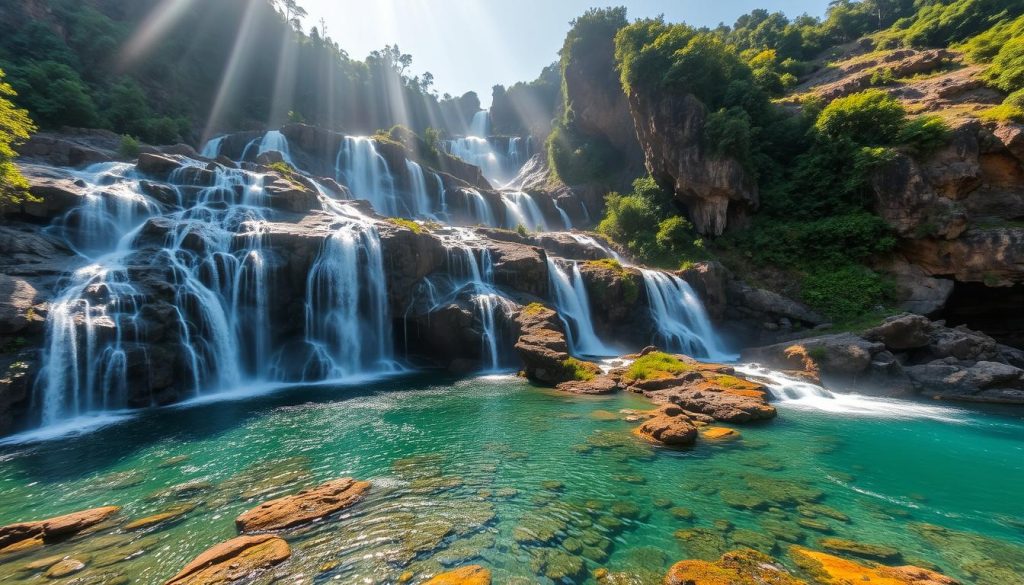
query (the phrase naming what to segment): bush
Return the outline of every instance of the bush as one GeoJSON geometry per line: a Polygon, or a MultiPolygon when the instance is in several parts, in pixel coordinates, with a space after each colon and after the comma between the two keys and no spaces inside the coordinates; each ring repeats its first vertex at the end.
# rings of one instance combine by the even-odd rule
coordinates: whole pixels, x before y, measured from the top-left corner
{"type": "Polygon", "coordinates": [[[815,129],[823,136],[832,140],[848,140],[856,144],[874,146],[892,144],[897,138],[905,124],[906,112],[898,100],[881,90],[868,90],[834,100],[821,112],[815,124],[815,129]]]}
{"type": "Polygon", "coordinates": [[[660,223],[656,237],[656,242],[661,249],[674,252],[680,252],[693,245],[694,237],[693,226],[689,221],[682,217],[678,216],[674,216],[665,220],[660,223]]]}
{"type": "Polygon", "coordinates": [[[665,378],[692,370],[692,366],[668,354],[661,352],[652,352],[635,360],[628,368],[624,377],[633,380],[645,380],[665,378]]]}
{"type": "Polygon", "coordinates": [[[1024,37],[1017,37],[1003,45],[986,74],[990,84],[1007,93],[1015,92],[1024,88],[1024,37]]]}
{"type": "Polygon", "coordinates": [[[597,374],[597,366],[571,357],[561,363],[568,377],[578,381],[589,381],[594,379],[597,374]]]}
{"type": "Polygon", "coordinates": [[[932,115],[933,116],[922,116],[909,120],[894,139],[898,144],[907,145],[918,155],[927,155],[948,143],[951,131],[949,127],[941,117],[932,115]]]}
{"type": "Polygon", "coordinates": [[[18,108],[8,99],[17,95],[11,86],[4,82],[4,72],[0,69],[0,212],[10,204],[16,204],[31,196],[28,191],[28,183],[13,162],[17,154],[15,148],[28,139],[31,133],[35,131],[35,127],[26,111],[18,108]]]}
{"type": "Polygon", "coordinates": [[[861,262],[875,255],[890,252],[896,243],[887,224],[879,217],[864,211],[804,221],[781,222],[759,217],[750,229],[733,236],[739,248],[745,251],[756,261],[786,267],[808,269],[815,266],[844,265],[861,262]]]}
{"type": "Polygon", "coordinates": [[[830,318],[840,322],[849,320],[872,311],[880,305],[884,304],[891,292],[891,286],[878,274],[862,266],[854,265],[842,265],[816,270],[804,278],[802,285],[802,296],[804,301],[830,318]]]}
{"type": "Polygon", "coordinates": [[[137,139],[129,135],[122,135],[119,147],[119,152],[122,157],[129,159],[137,158],[140,152],[140,144],[137,139]]]}

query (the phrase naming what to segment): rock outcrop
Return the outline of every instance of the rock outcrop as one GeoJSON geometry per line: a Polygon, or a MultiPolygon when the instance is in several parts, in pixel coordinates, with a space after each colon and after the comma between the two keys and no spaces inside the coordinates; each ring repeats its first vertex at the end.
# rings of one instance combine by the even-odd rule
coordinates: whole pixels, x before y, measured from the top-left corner
{"type": "Polygon", "coordinates": [[[717,156],[708,151],[703,136],[707,114],[705,106],[692,95],[652,97],[635,93],[628,99],[649,173],[660,183],[671,188],[687,213],[696,230],[701,234],[721,235],[727,227],[742,223],[750,212],[756,210],[759,204],[759,195],[756,183],[739,162],[732,158],[717,156]]]}
{"type": "Polygon", "coordinates": [[[308,523],[325,517],[350,507],[359,501],[370,488],[370,483],[349,478],[344,478],[328,482],[292,495],[269,501],[238,516],[235,521],[236,527],[240,532],[262,532],[279,530],[308,523]]]}
{"type": "Polygon", "coordinates": [[[491,572],[485,568],[478,565],[471,565],[451,571],[439,574],[425,582],[425,585],[491,585],[491,572]]]}
{"type": "Polygon", "coordinates": [[[254,536],[241,536],[217,545],[202,553],[163,585],[228,585],[233,583],[250,582],[258,576],[288,559],[291,554],[290,547],[283,539],[270,535],[258,535],[254,536]]]}
{"type": "Polygon", "coordinates": [[[791,575],[780,563],[764,554],[750,549],[728,552],[715,562],[696,560],[681,561],[672,566],[663,581],[665,585],[805,585],[805,582],[791,575]]]}
{"type": "Polygon", "coordinates": [[[518,312],[514,318],[520,331],[515,347],[524,365],[524,372],[528,378],[544,385],[554,386],[573,381],[586,381],[579,376],[592,378],[601,372],[595,364],[572,359],[568,351],[568,346],[562,322],[554,310],[539,304],[531,304],[518,312]]]}
{"type": "Polygon", "coordinates": [[[121,509],[117,506],[107,506],[73,513],[39,521],[18,523],[0,527],[0,554],[33,548],[67,538],[99,524],[116,515],[121,509]]]}
{"type": "Polygon", "coordinates": [[[823,585],[845,585],[849,583],[862,583],[866,585],[958,585],[958,581],[931,570],[913,566],[902,566],[892,567],[880,565],[870,566],[835,556],[793,545],[790,549],[790,554],[794,561],[800,568],[813,577],[814,581],[823,585]]]}
{"type": "Polygon", "coordinates": [[[808,372],[835,387],[855,386],[859,391],[872,390],[889,395],[905,395],[912,392],[938,399],[974,402],[995,402],[1024,405],[1024,374],[1017,357],[1019,351],[1001,345],[989,336],[963,327],[951,328],[916,314],[904,314],[889,318],[880,325],[859,334],[845,333],[808,338],[745,351],[742,358],[780,369],[808,372]]]}
{"type": "Polygon", "coordinates": [[[636,435],[655,443],[675,447],[692,445],[697,440],[697,428],[683,409],[674,405],[666,405],[655,411],[652,416],[635,430],[636,435]]]}

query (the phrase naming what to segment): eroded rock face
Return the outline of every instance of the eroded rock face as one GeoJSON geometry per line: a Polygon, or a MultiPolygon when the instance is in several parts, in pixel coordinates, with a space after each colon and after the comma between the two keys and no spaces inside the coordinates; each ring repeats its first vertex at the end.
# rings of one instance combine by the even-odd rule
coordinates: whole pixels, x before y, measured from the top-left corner
{"type": "Polygon", "coordinates": [[[704,105],[693,96],[661,96],[657,100],[634,93],[628,100],[645,158],[647,170],[659,183],[672,187],[677,199],[686,207],[690,220],[700,234],[719,235],[730,225],[742,222],[749,212],[756,210],[759,204],[758,186],[737,160],[713,156],[704,146],[703,138],[706,113],[704,105]]]}
{"type": "Polygon", "coordinates": [[[655,443],[676,447],[692,445],[697,440],[697,428],[681,407],[673,405],[668,405],[662,407],[654,412],[652,417],[638,427],[634,432],[640,437],[655,443]]]}
{"type": "Polygon", "coordinates": [[[165,583],[165,585],[227,585],[232,583],[247,582],[288,559],[291,554],[288,544],[281,538],[270,535],[258,535],[256,536],[241,536],[217,545],[199,555],[180,572],[165,583]]]}
{"type": "MultiPolygon", "coordinates": [[[[555,311],[549,308],[534,304],[518,312],[514,318],[521,332],[514,347],[524,364],[524,371],[527,377],[542,384],[553,386],[576,380],[575,369],[566,365],[570,357],[563,324],[555,311]]],[[[593,376],[600,372],[596,365],[580,362],[581,367],[587,368],[593,376]]]]}
{"type": "Polygon", "coordinates": [[[296,494],[269,501],[238,516],[235,522],[237,529],[241,532],[258,532],[279,530],[307,523],[328,516],[351,506],[360,500],[370,487],[370,483],[349,478],[344,478],[325,483],[313,488],[301,491],[296,494]]]}
{"type": "Polygon", "coordinates": [[[902,247],[903,253],[908,260],[921,268],[927,275],[951,277],[960,282],[980,282],[990,286],[1007,286],[1024,282],[1024,228],[1008,226],[1005,227],[972,228],[955,240],[920,239],[906,241],[902,247]]]}

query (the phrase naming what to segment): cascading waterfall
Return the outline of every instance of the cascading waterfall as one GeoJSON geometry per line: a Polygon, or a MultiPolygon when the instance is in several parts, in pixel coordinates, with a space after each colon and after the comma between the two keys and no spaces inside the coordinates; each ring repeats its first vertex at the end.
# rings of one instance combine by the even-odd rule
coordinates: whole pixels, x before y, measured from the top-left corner
{"type": "Polygon", "coordinates": [[[478,224],[489,226],[496,226],[497,224],[493,211],[489,203],[480,192],[473,189],[467,189],[464,192],[468,200],[468,205],[471,215],[478,224]]]}
{"type": "Polygon", "coordinates": [[[398,369],[393,357],[391,329],[388,316],[387,295],[380,240],[371,222],[352,219],[346,222],[325,242],[308,276],[305,309],[305,341],[312,349],[312,355],[303,370],[305,380],[339,379],[364,371],[392,371],[398,369]]]}
{"type": "Polygon", "coordinates": [[[574,355],[591,356],[611,356],[619,353],[604,344],[594,330],[590,306],[587,291],[577,262],[567,262],[572,274],[555,259],[549,255],[547,259],[549,279],[559,314],[565,324],[570,347],[574,355]]]}
{"type": "Polygon", "coordinates": [[[290,154],[289,142],[280,130],[273,130],[267,132],[263,137],[259,145],[257,156],[274,151],[279,152],[282,156],[283,160],[293,167],[295,166],[290,154]]]}
{"type": "Polygon", "coordinates": [[[226,136],[220,136],[212,139],[207,142],[200,153],[203,158],[214,159],[219,156],[223,142],[226,136]]]}
{"type": "Polygon", "coordinates": [[[503,182],[507,178],[503,162],[486,136],[468,136],[451,140],[446,143],[448,153],[472,165],[479,167],[484,176],[490,181],[503,182]]]}
{"type": "Polygon", "coordinates": [[[373,140],[368,137],[360,137],[346,136],[343,140],[336,159],[335,170],[335,179],[344,182],[356,198],[369,200],[373,205],[375,210],[384,215],[395,216],[400,215],[393,177],[386,161],[379,153],[373,140]]]}
{"type": "Polygon", "coordinates": [[[533,197],[524,192],[517,192],[510,191],[501,193],[501,198],[506,210],[506,228],[515,229],[520,225],[530,230],[539,231],[548,231],[548,225],[543,213],[533,197]]]}
{"type": "Polygon", "coordinates": [[[439,174],[435,173],[433,175],[436,180],[439,203],[439,213],[441,217],[448,218],[447,192],[443,180],[439,174]]]}
{"type": "Polygon", "coordinates": [[[670,351],[681,352],[694,357],[723,361],[728,361],[736,358],[722,349],[721,342],[712,328],[708,317],[703,305],[688,283],[676,276],[653,270],[641,269],[656,333],[655,343],[670,351]]]}
{"type": "Polygon", "coordinates": [[[410,211],[411,217],[419,217],[424,218],[437,219],[433,209],[430,196],[428,192],[425,173],[420,165],[414,161],[406,159],[406,169],[409,174],[410,194],[410,211]]]}
{"type": "Polygon", "coordinates": [[[470,136],[481,137],[487,137],[490,133],[490,115],[488,110],[480,110],[473,115],[470,127],[470,136]]]}

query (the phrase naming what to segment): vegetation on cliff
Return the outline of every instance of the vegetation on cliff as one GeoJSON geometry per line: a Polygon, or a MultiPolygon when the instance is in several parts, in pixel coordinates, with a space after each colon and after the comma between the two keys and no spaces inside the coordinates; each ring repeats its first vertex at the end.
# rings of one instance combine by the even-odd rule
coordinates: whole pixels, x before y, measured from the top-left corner
{"type": "Polygon", "coordinates": [[[4,81],[4,72],[0,69],[0,214],[7,205],[17,203],[26,197],[32,197],[27,191],[28,183],[13,162],[16,155],[14,148],[28,138],[35,128],[26,111],[15,106],[9,98],[15,97],[16,93],[11,86],[4,81]]]}

